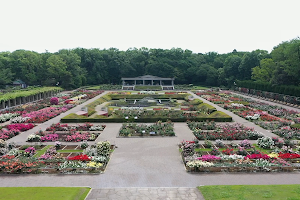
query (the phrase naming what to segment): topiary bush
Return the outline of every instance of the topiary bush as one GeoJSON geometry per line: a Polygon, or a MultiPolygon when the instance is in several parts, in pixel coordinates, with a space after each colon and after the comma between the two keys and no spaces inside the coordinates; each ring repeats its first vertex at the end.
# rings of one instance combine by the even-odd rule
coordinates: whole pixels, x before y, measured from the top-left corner
{"type": "Polygon", "coordinates": [[[58,105],[59,101],[60,100],[56,97],[52,97],[50,100],[50,104],[53,105],[58,105]]]}

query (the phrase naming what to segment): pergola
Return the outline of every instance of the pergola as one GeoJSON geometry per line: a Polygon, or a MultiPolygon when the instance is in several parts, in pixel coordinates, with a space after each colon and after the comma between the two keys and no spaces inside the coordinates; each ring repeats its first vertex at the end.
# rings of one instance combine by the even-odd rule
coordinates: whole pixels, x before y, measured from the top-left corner
{"type": "Polygon", "coordinates": [[[173,87],[174,85],[174,78],[165,78],[149,75],[145,75],[143,76],[128,78],[121,78],[123,87],[126,86],[147,85],[151,85],[168,86],[173,87]]]}

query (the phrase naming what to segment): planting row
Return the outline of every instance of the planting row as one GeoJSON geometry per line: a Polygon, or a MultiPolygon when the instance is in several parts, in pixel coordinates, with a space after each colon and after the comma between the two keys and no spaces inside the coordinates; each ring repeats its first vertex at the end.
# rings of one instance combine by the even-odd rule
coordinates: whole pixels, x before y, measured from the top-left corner
{"type": "Polygon", "coordinates": [[[0,140],[0,173],[49,173],[63,173],[67,174],[82,173],[100,173],[104,171],[110,158],[110,156],[114,148],[108,141],[99,142],[96,144],[89,146],[87,142],[83,142],[79,147],[66,146],[62,148],[61,144],[57,142],[54,147],[50,145],[46,146],[27,146],[17,147],[12,143],[7,144],[2,140],[0,140]]]}
{"type": "Polygon", "coordinates": [[[157,123],[150,125],[143,124],[139,124],[133,123],[123,124],[119,132],[119,136],[122,137],[132,137],[136,136],[140,137],[147,136],[175,136],[175,133],[173,128],[174,124],[173,123],[169,121],[165,123],[163,123],[160,121],[157,122],[157,123]]]}
{"type": "Polygon", "coordinates": [[[252,121],[263,128],[268,130],[272,130],[273,133],[278,135],[287,139],[300,139],[300,133],[298,124],[300,120],[299,116],[300,116],[299,112],[295,110],[291,110],[261,102],[249,98],[245,98],[237,95],[234,95],[227,91],[225,92],[206,92],[208,91],[196,93],[204,98],[213,102],[218,102],[221,106],[230,111],[248,120],[252,121]],[[219,101],[215,101],[216,98],[219,101]]]}
{"type": "Polygon", "coordinates": [[[281,142],[276,138],[263,137],[257,140],[257,144],[252,144],[246,140],[241,141],[239,144],[226,144],[221,140],[216,140],[215,144],[207,140],[204,145],[199,144],[197,138],[193,141],[183,141],[179,146],[183,161],[187,171],[204,172],[268,172],[291,171],[300,170],[299,160],[300,162],[300,146],[296,145],[292,145],[289,143],[281,142]],[[285,146],[290,145],[292,146],[285,146]]]}
{"type": "Polygon", "coordinates": [[[44,131],[41,130],[33,134],[30,134],[27,139],[28,142],[52,142],[57,141],[74,142],[78,142],[86,140],[89,141],[95,141],[97,138],[99,136],[106,126],[104,125],[98,125],[94,126],[94,125],[90,123],[86,123],[82,125],[72,125],[64,124],[56,123],[58,124],[53,124],[44,131]]]}
{"type": "Polygon", "coordinates": [[[246,139],[255,140],[264,136],[260,133],[252,128],[245,127],[244,125],[238,123],[228,124],[230,123],[221,124],[217,124],[214,122],[188,122],[188,126],[192,131],[195,137],[199,140],[214,140],[218,139],[229,140],[242,140],[246,139]]]}

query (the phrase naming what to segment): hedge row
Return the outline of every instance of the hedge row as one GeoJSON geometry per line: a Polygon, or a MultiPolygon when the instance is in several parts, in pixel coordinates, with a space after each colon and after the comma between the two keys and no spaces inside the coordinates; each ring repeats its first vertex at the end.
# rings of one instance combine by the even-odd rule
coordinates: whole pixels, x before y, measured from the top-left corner
{"type": "Polygon", "coordinates": [[[88,110],[88,116],[90,116],[94,114],[96,112],[95,109],[96,106],[101,104],[103,103],[111,100],[109,96],[107,95],[105,95],[96,100],[91,103],[87,104],[86,106],[88,110]]]}
{"type": "Polygon", "coordinates": [[[247,81],[237,81],[237,85],[238,87],[242,87],[250,89],[260,90],[263,91],[267,91],[276,93],[300,97],[300,87],[289,85],[273,85],[269,83],[257,82],[249,80],[245,80],[247,81]]]}
{"type": "Polygon", "coordinates": [[[62,124],[63,123],[76,123],[91,122],[98,123],[102,122],[107,123],[118,123],[131,122],[150,123],[158,121],[160,121],[167,122],[165,121],[170,120],[173,122],[185,122],[190,120],[193,121],[205,121],[226,122],[230,122],[232,121],[232,117],[220,111],[217,111],[213,113],[206,117],[201,116],[190,119],[184,118],[173,118],[161,117],[141,118],[135,119],[131,118],[127,119],[123,118],[116,118],[110,117],[112,118],[108,118],[101,116],[97,116],[94,118],[89,118],[82,116],[75,117],[77,116],[77,115],[73,113],[70,114],[61,119],[62,124]]]}
{"type": "Polygon", "coordinates": [[[203,103],[197,106],[197,110],[204,111],[210,113],[212,113],[218,110],[213,106],[209,104],[205,103],[203,103]]]}
{"type": "Polygon", "coordinates": [[[183,100],[189,95],[187,94],[132,94],[128,95],[124,94],[109,94],[112,100],[127,99],[142,99],[146,97],[149,97],[157,99],[165,99],[169,98],[183,100]]]}

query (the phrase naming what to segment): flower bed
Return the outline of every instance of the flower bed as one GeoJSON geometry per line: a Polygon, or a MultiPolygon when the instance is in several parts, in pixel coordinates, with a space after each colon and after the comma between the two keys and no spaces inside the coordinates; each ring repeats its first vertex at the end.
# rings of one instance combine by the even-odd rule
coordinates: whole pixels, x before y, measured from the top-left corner
{"type": "Polygon", "coordinates": [[[5,140],[9,139],[21,133],[20,132],[20,131],[16,129],[7,130],[3,129],[1,129],[0,132],[0,139],[5,140]]]}
{"type": "Polygon", "coordinates": [[[214,130],[203,130],[196,127],[192,127],[190,126],[193,133],[197,139],[202,140],[214,140],[218,139],[233,140],[240,140],[249,139],[254,140],[259,138],[263,136],[262,134],[256,131],[252,128],[250,128],[246,127],[241,124],[237,123],[233,124],[218,125],[214,130]]]}
{"type": "Polygon", "coordinates": [[[72,125],[64,124],[56,123],[58,124],[53,124],[45,130],[48,131],[103,131],[106,126],[107,125],[100,125],[94,126],[93,124],[89,123],[85,123],[82,125],[72,125]]]}
{"type": "MultiPolygon", "coordinates": [[[[38,156],[34,153],[39,152],[33,147],[27,147],[25,151],[21,151],[14,147],[10,149],[6,143],[4,148],[6,148],[8,153],[0,157],[0,173],[10,174],[31,173],[37,174],[40,173],[71,174],[94,173],[100,173],[104,171],[109,161],[112,152],[114,148],[114,145],[112,145],[107,141],[103,141],[96,144],[86,148],[83,152],[73,156],[66,157],[63,152],[68,152],[68,150],[57,151],[55,146],[46,146],[44,150],[39,150],[44,152],[42,155],[38,156]],[[13,154],[10,152],[14,152],[13,154]]],[[[70,153],[65,154],[69,155],[70,153]]]]}
{"type": "Polygon", "coordinates": [[[72,131],[56,131],[52,132],[46,131],[39,131],[35,133],[28,136],[27,141],[30,142],[51,142],[55,141],[74,142],[78,142],[87,140],[88,141],[95,141],[97,138],[101,133],[96,131],[91,133],[90,131],[86,132],[76,131],[70,130],[72,131]]]}
{"type": "Polygon", "coordinates": [[[175,136],[175,133],[173,129],[174,124],[170,122],[164,123],[160,122],[150,125],[141,124],[131,123],[127,124],[123,124],[119,132],[119,136],[123,137],[142,136],[175,136]]]}
{"type": "Polygon", "coordinates": [[[299,166],[289,162],[293,159],[298,159],[300,155],[296,153],[292,154],[280,153],[279,154],[273,153],[268,155],[260,152],[256,152],[252,153],[248,150],[247,155],[238,155],[240,148],[237,152],[229,151],[234,154],[227,155],[220,152],[216,155],[212,155],[213,150],[208,152],[205,154],[203,154],[202,150],[200,155],[196,147],[200,145],[193,141],[184,141],[178,146],[180,147],[181,155],[187,171],[190,172],[271,172],[292,171],[299,170],[299,166]]]}
{"type": "Polygon", "coordinates": [[[31,118],[26,121],[28,123],[42,123],[49,120],[50,119],[55,117],[64,112],[65,112],[70,109],[74,107],[73,105],[65,105],[67,106],[59,107],[50,107],[46,108],[36,111],[30,112],[32,113],[23,114],[22,117],[29,117],[31,118]]]}
{"type": "Polygon", "coordinates": [[[6,129],[7,128],[9,130],[15,129],[20,131],[23,132],[31,129],[34,128],[34,124],[30,123],[29,124],[15,123],[17,124],[13,124],[7,125],[6,129]]]}

